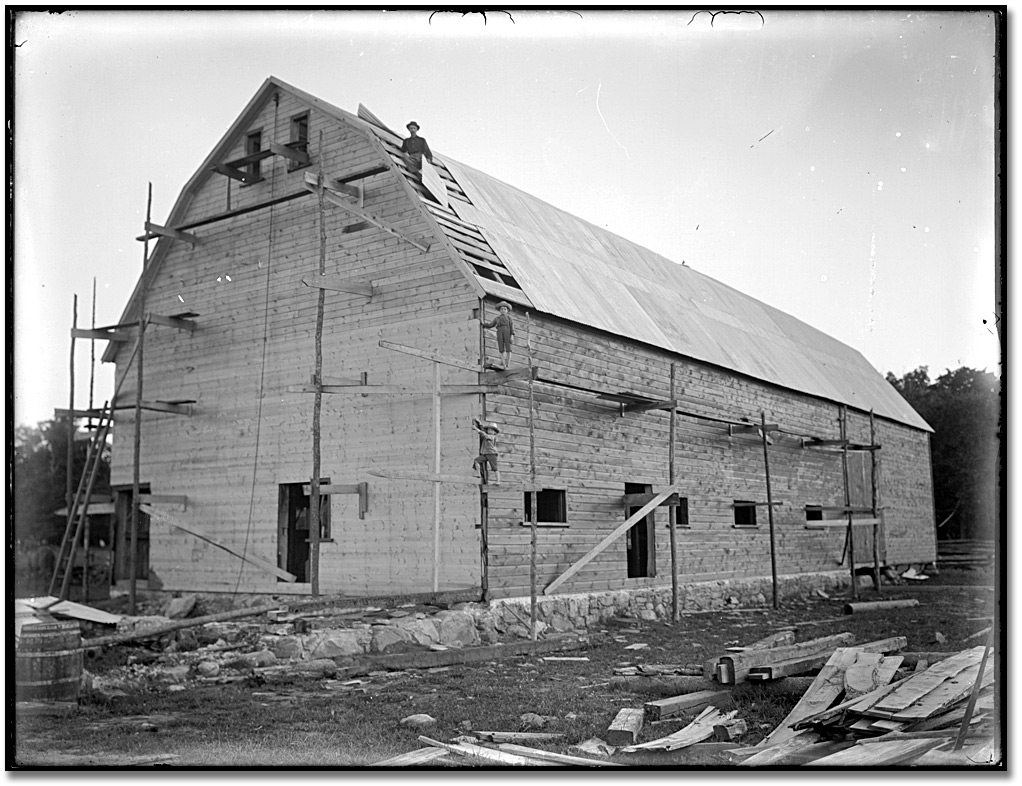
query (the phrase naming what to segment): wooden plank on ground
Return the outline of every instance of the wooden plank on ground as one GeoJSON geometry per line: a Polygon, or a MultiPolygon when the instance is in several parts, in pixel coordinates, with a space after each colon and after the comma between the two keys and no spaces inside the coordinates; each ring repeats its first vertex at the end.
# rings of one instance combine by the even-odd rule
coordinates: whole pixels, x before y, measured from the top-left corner
{"type": "Polygon", "coordinates": [[[715,726],[726,724],[736,717],[737,711],[732,711],[723,715],[716,707],[708,707],[689,724],[678,731],[663,738],[640,744],[623,747],[619,752],[632,752],[640,750],[674,750],[701,742],[713,736],[715,726]]]}
{"type": "Polygon", "coordinates": [[[415,750],[369,765],[372,767],[406,767],[429,763],[437,759],[449,756],[451,752],[443,748],[433,746],[415,750]]]}
{"type": "Polygon", "coordinates": [[[696,692],[648,702],[643,707],[646,718],[652,721],[659,720],[676,715],[688,709],[700,708],[706,705],[724,701],[730,697],[730,691],[703,690],[696,692]]]}
{"type": "Polygon", "coordinates": [[[810,763],[815,767],[889,767],[908,763],[925,753],[946,744],[942,739],[916,739],[910,740],[879,741],[875,744],[866,746],[857,744],[836,753],[816,759],[810,763]]]}
{"type": "Polygon", "coordinates": [[[704,668],[705,674],[716,674],[718,663],[725,666],[728,672],[727,681],[735,683],[743,682],[751,669],[794,658],[826,653],[827,657],[836,647],[852,645],[854,634],[847,632],[834,635],[786,646],[761,650],[751,650],[739,653],[731,653],[711,659],[704,668]]]}
{"type": "MultiPolygon", "coordinates": [[[[800,674],[820,668],[827,662],[829,655],[825,652],[819,654],[785,660],[752,669],[747,676],[749,680],[772,680],[800,674]]],[[[880,640],[856,646],[856,648],[868,653],[879,653],[895,651],[908,644],[904,637],[893,637],[889,639],[880,640]]]]}
{"type": "Polygon", "coordinates": [[[643,709],[631,708],[622,708],[617,714],[604,735],[605,742],[616,747],[630,745],[635,743],[642,728],[645,716],[643,709]]]}
{"type": "Polygon", "coordinates": [[[854,663],[845,670],[844,677],[844,697],[849,699],[869,693],[877,688],[890,683],[903,660],[902,656],[884,656],[878,653],[861,652],[856,658],[854,663]]]}
{"type": "MultiPolygon", "coordinates": [[[[979,664],[964,670],[953,678],[949,678],[923,697],[905,709],[893,715],[893,720],[910,721],[923,720],[942,711],[967,697],[971,692],[979,675],[979,664]]],[[[987,662],[981,684],[981,689],[993,683],[993,662],[987,662]]]]}
{"type": "Polygon", "coordinates": [[[794,629],[786,629],[769,635],[748,645],[737,647],[730,647],[726,648],[728,652],[742,652],[750,650],[759,650],[791,645],[795,644],[795,633],[794,629]]]}
{"type": "Polygon", "coordinates": [[[982,656],[984,646],[980,645],[972,649],[966,650],[935,664],[922,673],[912,675],[904,685],[869,708],[866,714],[882,713],[890,715],[905,709],[931,691],[946,680],[955,676],[970,666],[978,663],[982,656]]]}
{"type": "Polygon", "coordinates": [[[648,503],[628,518],[585,555],[575,562],[559,576],[543,589],[543,594],[550,594],[574,575],[603,551],[635,524],[643,519],[671,495],[679,492],[679,486],[669,486],[668,488],[660,492],[648,503]]]}
{"type": "Polygon", "coordinates": [[[799,733],[790,738],[756,753],[741,762],[738,766],[747,767],[753,767],[779,764],[789,755],[801,749],[820,743],[823,738],[820,733],[812,730],[807,730],[799,733]]]}
{"type": "Polygon", "coordinates": [[[623,764],[547,751],[509,743],[504,743],[497,746],[502,750],[510,753],[547,761],[574,766],[603,767],[623,767],[623,764]]]}
{"type": "Polygon", "coordinates": [[[538,760],[521,756],[468,743],[448,744],[420,735],[417,740],[428,745],[441,748],[465,756],[473,756],[491,762],[505,766],[563,766],[558,763],[538,760]]]}
{"type": "Polygon", "coordinates": [[[840,648],[835,650],[812,684],[795,706],[774,730],[757,746],[765,748],[777,745],[799,735],[793,728],[794,724],[808,716],[829,708],[840,696],[844,687],[844,674],[846,669],[855,662],[857,656],[861,651],[854,648],[840,648]]]}
{"type": "Polygon", "coordinates": [[[164,522],[229,553],[247,563],[251,564],[288,582],[295,582],[298,577],[280,568],[266,560],[239,551],[233,547],[218,541],[193,524],[183,522],[173,516],[150,505],[140,504],[139,507],[153,519],[164,522]]]}
{"type": "Polygon", "coordinates": [[[508,743],[518,741],[529,741],[533,742],[542,741],[553,741],[563,739],[566,735],[562,733],[528,732],[516,732],[485,730],[473,730],[471,734],[480,739],[491,742],[500,743],[508,743]]]}

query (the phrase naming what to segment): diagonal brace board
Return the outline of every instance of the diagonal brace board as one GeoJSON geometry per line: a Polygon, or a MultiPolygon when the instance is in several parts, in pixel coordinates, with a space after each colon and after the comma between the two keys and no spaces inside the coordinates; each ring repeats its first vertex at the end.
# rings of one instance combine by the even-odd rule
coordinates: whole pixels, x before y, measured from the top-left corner
{"type": "Polygon", "coordinates": [[[668,498],[680,491],[680,487],[675,484],[656,494],[654,498],[609,534],[589,552],[570,566],[567,570],[555,579],[543,590],[543,594],[550,594],[606,549],[616,540],[668,498]]]}
{"type": "Polygon", "coordinates": [[[302,279],[302,284],[309,287],[362,295],[371,299],[374,294],[374,287],[370,281],[349,279],[335,275],[321,275],[302,279]]]}
{"type": "Polygon", "coordinates": [[[384,340],[380,340],[379,345],[380,347],[397,351],[414,356],[440,363],[475,372],[478,372],[478,365],[473,365],[465,361],[447,356],[432,350],[428,350],[420,349],[384,340]]]}
{"type": "Polygon", "coordinates": [[[140,504],[139,508],[152,518],[182,530],[212,545],[225,551],[242,560],[289,582],[295,582],[298,577],[267,561],[249,554],[245,554],[228,545],[219,542],[194,525],[186,523],[150,505],[140,504]]]}
{"type": "MultiPolygon", "coordinates": [[[[392,226],[387,222],[352,203],[339,195],[336,191],[327,186],[324,190],[326,199],[336,206],[356,215],[394,236],[409,243],[423,252],[428,251],[429,245],[408,235],[392,226]]],[[[319,186],[319,177],[313,173],[305,173],[305,186],[309,191],[318,192],[319,186]]]]}

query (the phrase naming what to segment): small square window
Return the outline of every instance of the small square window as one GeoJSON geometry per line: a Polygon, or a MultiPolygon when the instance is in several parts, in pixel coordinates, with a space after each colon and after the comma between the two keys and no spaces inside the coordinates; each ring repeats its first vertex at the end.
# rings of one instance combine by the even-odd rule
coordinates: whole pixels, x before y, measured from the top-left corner
{"type": "Polygon", "coordinates": [[[821,506],[815,505],[805,505],[805,521],[819,521],[823,520],[823,512],[821,506]]]}
{"type": "MultiPolygon", "coordinates": [[[[566,490],[562,489],[542,489],[536,493],[537,501],[537,509],[536,516],[537,524],[567,524],[566,490]]],[[[532,496],[531,492],[524,492],[524,519],[523,523],[527,525],[531,523],[532,511],[531,500],[532,496]]]]}
{"type": "Polygon", "coordinates": [[[735,500],[733,505],[734,511],[734,526],[739,527],[753,527],[757,526],[756,517],[756,502],[745,500],[735,500]]]}

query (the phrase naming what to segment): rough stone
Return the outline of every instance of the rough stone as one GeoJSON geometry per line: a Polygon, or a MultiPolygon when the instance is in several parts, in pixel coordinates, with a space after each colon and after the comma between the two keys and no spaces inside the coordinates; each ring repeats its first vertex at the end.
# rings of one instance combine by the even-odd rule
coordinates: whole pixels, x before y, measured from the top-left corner
{"type": "Polygon", "coordinates": [[[531,712],[529,713],[525,713],[520,716],[520,719],[523,729],[539,729],[544,727],[547,723],[546,717],[531,712]]]}
{"type": "Polygon", "coordinates": [[[560,614],[555,613],[550,617],[548,625],[555,631],[560,632],[566,632],[574,629],[574,627],[570,620],[560,614]]]}
{"type": "Polygon", "coordinates": [[[209,678],[218,676],[220,672],[220,665],[214,661],[201,661],[196,668],[197,672],[200,676],[209,678]]]}
{"type": "Polygon", "coordinates": [[[642,619],[648,621],[655,621],[657,618],[657,616],[653,610],[649,609],[643,609],[639,611],[638,616],[642,619]]]}
{"type": "Polygon", "coordinates": [[[259,668],[271,665],[276,662],[277,658],[273,652],[267,649],[265,649],[246,655],[244,659],[254,668],[259,668]]]}
{"type": "Polygon", "coordinates": [[[472,616],[464,611],[440,611],[435,617],[439,634],[439,643],[450,646],[470,646],[479,644],[479,636],[472,616]]]}
{"type": "Polygon", "coordinates": [[[195,651],[199,646],[199,642],[195,634],[194,630],[190,628],[186,628],[178,631],[175,638],[178,651],[185,652],[195,651]]]}
{"type": "Polygon", "coordinates": [[[268,649],[279,659],[300,659],[304,653],[303,639],[296,636],[282,636],[266,642],[265,643],[268,649]]]}
{"type": "Polygon", "coordinates": [[[312,638],[308,643],[308,654],[311,659],[316,659],[340,657],[344,657],[363,653],[365,650],[358,637],[354,632],[342,630],[331,630],[312,638]]]}
{"type": "Polygon", "coordinates": [[[421,728],[432,725],[437,723],[436,719],[427,714],[420,713],[418,714],[414,714],[401,719],[400,725],[407,726],[414,728],[421,728]]]}
{"type": "Polygon", "coordinates": [[[320,675],[330,677],[334,676],[337,672],[337,664],[332,660],[325,658],[320,658],[308,661],[300,661],[293,665],[293,671],[310,675],[320,675]]]}
{"type": "Polygon", "coordinates": [[[188,617],[194,609],[197,601],[197,595],[193,594],[189,594],[182,597],[176,598],[172,598],[166,605],[163,611],[164,616],[170,619],[183,619],[188,617]]]}
{"type": "Polygon", "coordinates": [[[379,626],[374,629],[370,646],[370,651],[378,653],[384,653],[398,644],[403,643],[409,643],[413,641],[412,635],[407,631],[399,627],[387,625],[389,626],[379,626]]]}
{"type": "Polygon", "coordinates": [[[187,665],[177,665],[165,668],[162,670],[162,674],[165,679],[172,682],[180,682],[184,680],[188,677],[191,668],[187,665]]]}
{"type": "Polygon", "coordinates": [[[439,642],[439,634],[436,626],[430,619],[411,617],[406,617],[392,621],[391,626],[401,629],[410,635],[412,641],[425,647],[439,642]]]}

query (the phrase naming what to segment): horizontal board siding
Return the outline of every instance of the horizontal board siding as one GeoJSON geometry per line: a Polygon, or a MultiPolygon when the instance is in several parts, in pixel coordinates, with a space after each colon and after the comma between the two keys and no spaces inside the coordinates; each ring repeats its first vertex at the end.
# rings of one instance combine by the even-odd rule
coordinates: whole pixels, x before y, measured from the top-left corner
{"type": "MultiPolygon", "coordinates": [[[[276,564],[278,484],[305,482],[311,476],[313,395],[288,391],[289,387],[308,383],[313,372],[318,289],[304,286],[301,279],[319,275],[319,205],[315,195],[196,228],[197,245],[173,242],[147,298],[147,311],[163,314],[197,311],[199,329],[192,334],[153,324],[146,332],[144,397],[148,400],[194,399],[191,417],[145,411],[140,475],[156,494],[187,494],[187,511],[175,514],[232,547],[276,564]]],[[[378,478],[368,473],[402,467],[431,472],[433,459],[432,362],[379,347],[380,339],[441,352],[477,364],[479,326],[472,313],[479,301],[438,241],[426,253],[371,225],[351,234],[342,231],[358,219],[327,203],[324,214],[327,237],[326,273],[346,278],[373,280],[373,298],[331,291],[325,293],[323,376],[357,378],[365,371],[370,384],[401,384],[422,392],[413,397],[323,395],[321,423],[321,475],[337,483],[369,482],[369,513],[359,520],[356,495],[335,495],[331,501],[333,543],[321,544],[320,591],[371,594],[432,590],[434,544],[432,483],[378,478]]],[[[174,590],[301,592],[308,588],[279,582],[277,578],[181,531],[153,521],[151,535],[152,585],[174,590]]],[[[441,487],[440,589],[480,586],[479,488],[446,484],[441,487]]],[[[481,412],[478,394],[442,398],[441,472],[466,475],[478,447],[470,420],[481,412]]],[[[377,165],[379,159],[361,133],[311,112],[310,149],[318,171],[318,131],[322,129],[326,175],[377,165]]],[[[414,238],[428,237],[433,228],[393,174],[385,173],[366,180],[365,208],[414,238]]],[[[304,170],[288,173],[282,160],[265,159],[263,182],[246,188],[230,183],[231,210],[303,189],[304,170]]],[[[131,484],[134,411],[118,411],[114,445],[113,483],[131,484]]],[[[226,212],[228,180],[214,175],[191,201],[187,222],[226,212]]],[[[287,122],[303,108],[283,93],[276,124],[278,141],[286,141],[287,122]]],[[[479,378],[472,372],[442,365],[442,384],[473,384],[479,378]]],[[[135,368],[130,370],[122,388],[123,401],[135,401],[135,368]]],[[[272,101],[253,126],[273,127],[272,101]]],[[[127,353],[122,351],[118,371],[123,375],[127,353]]]]}
{"type": "MultiPolygon", "coordinates": [[[[669,413],[656,411],[622,414],[619,407],[590,393],[537,382],[533,387],[537,483],[567,489],[568,529],[540,529],[538,539],[540,590],[627,518],[623,500],[624,483],[647,483],[659,490],[668,484],[669,413]]],[[[728,434],[727,425],[681,414],[677,416],[676,474],[688,503],[689,527],[678,529],[679,570],[683,581],[770,575],[769,518],[765,507],[757,508],[757,528],[735,528],[732,502],[739,499],[767,502],[762,442],[757,433],[728,434]]],[[[670,391],[670,357],[651,349],[538,315],[515,312],[517,338],[511,365],[526,365],[528,341],[541,378],[605,392],[631,392],[666,400],[670,391]]],[[[783,503],[774,510],[778,573],[785,575],[840,569],[844,543],[844,530],[805,530],[805,505],[843,505],[844,493],[841,455],[803,448],[799,438],[776,434],[769,449],[773,499],[783,503]]],[[[509,488],[490,491],[490,585],[496,597],[528,592],[529,529],[520,525],[524,514],[523,494],[509,487],[528,481],[530,468],[528,383],[520,382],[487,399],[491,414],[502,426],[505,449],[502,478],[509,488]]],[[[681,409],[716,418],[760,421],[761,413],[787,431],[833,439],[840,436],[839,406],[750,381],[698,363],[677,361],[677,393],[690,399],[681,409]]],[[[932,506],[922,497],[928,465],[914,456],[927,448],[925,433],[878,419],[878,441],[884,443],[883,501],[888,507],[888,559],[911,554],[917,562],[931,559],[932,506]]],[[[599,587],[624,588],[640,581],[659,586],[670,584],[670,555],[667,508],[656,510],[656,579],[627,579],[624,535],[560,588],[564,593],[599,587]]],[[[849,437],[858,442],[869,442],[869,415],[851,412],[848,419],[849,437]]],[[[494,331],[486,331],[485,353],[496,356],[494,331]]]]}

